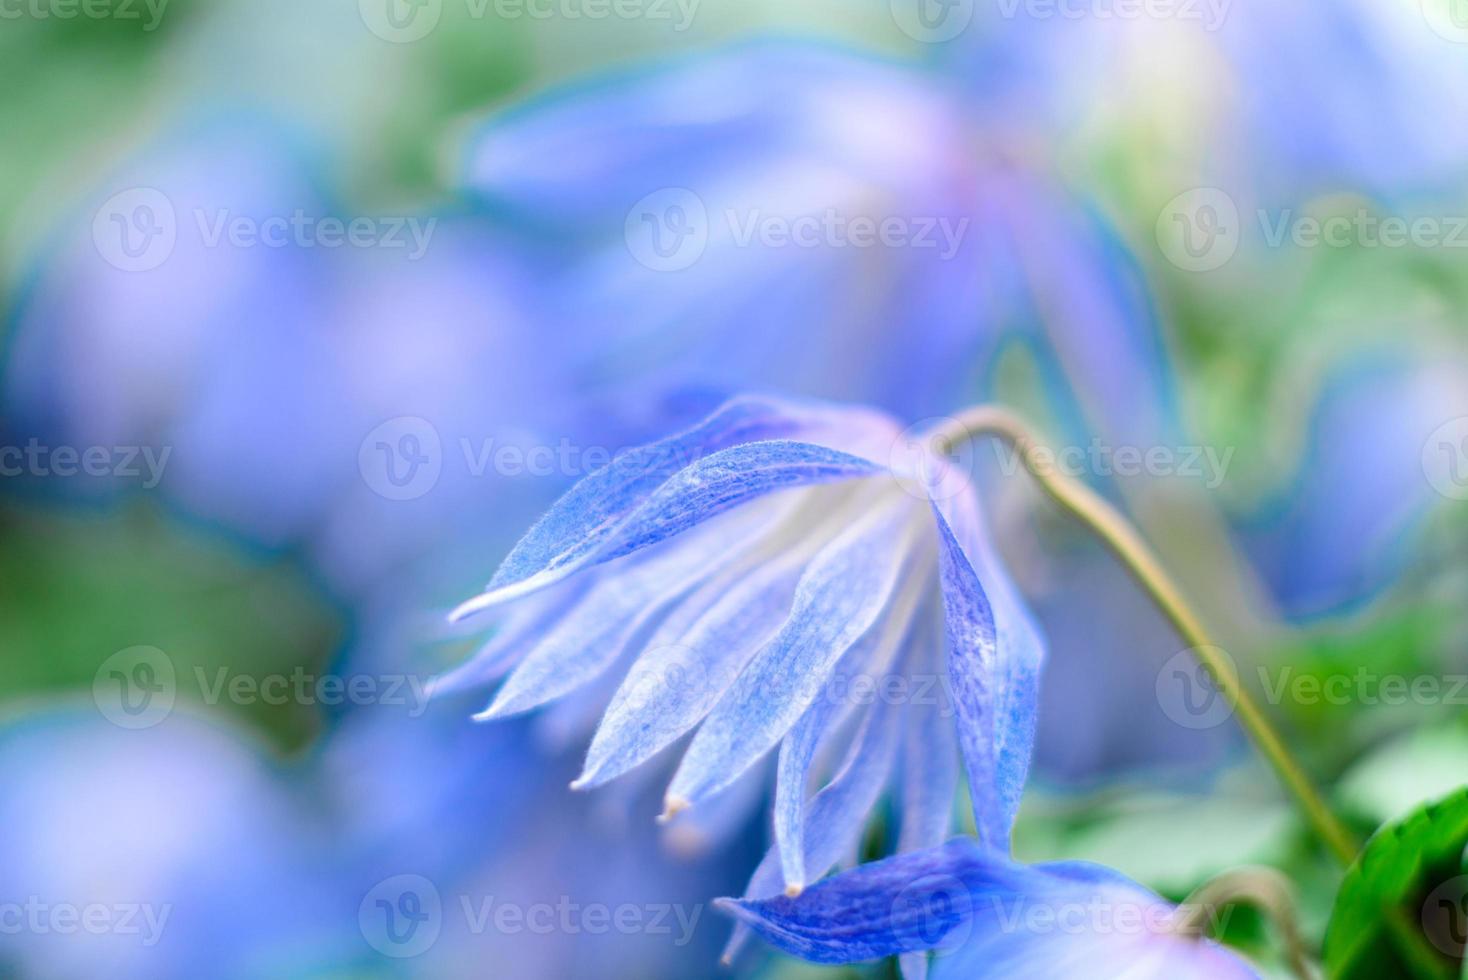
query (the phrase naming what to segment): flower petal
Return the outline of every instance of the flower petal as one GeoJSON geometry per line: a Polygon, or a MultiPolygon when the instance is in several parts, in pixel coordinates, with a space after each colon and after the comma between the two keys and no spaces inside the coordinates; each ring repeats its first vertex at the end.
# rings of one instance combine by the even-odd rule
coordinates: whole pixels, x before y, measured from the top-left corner
{"type": "Polygon", "coordinates": [[[627,518],[665,482],[697,460],[742,443],[799,435],[804,429],[834,426],[836,411],[831,407],[757,396],[742,396],[732,399],[690,430],[619,455],[608,465],[586,477],[570,489],[513,548],[483,593],[455,613],[456,618],[537,590],[590,563],[627,518]]]}
{"type": "Polygon", "coordinates": [[[540,593],[514,608],[490,639],[461,665],[433,680],[430,690],[433,696],[449,695],[485,685],[498,680],[520,662],[537,637],[542,635],[565,616],[587,593],[596,580],[589,577],[581,580],[571,580],[540,593]]]}
{"type": "Polygon", "coordinates": [[[1037,632],[985,535],[972,493],[932,502],[940,539],[940,565],[949,647],[949,675],[959,723],[959,731],[980,839],[990,846],[1006,850],[1028,773],[1036,731],[1039,673],[1044,651],[1037,632]]]}
{"type": "Polygon", "coordinates": [[[807,709],[842,655],[869,629],[888,604],[904,565],[903,554],[912,535],[912,511],[905,500],[876,509],[821,551],[801,578],[790,616],[774,640],[758,652],[733,689],[726,693],[696,734],[668,790],[669,808],[675,810],[717,792],[775,746],[807,709]]]}
{"type": "Polygon", "coordinates": [[[838,729],[842,720],[858,702],[852,685],[864,677],[876,691],[891,671],[913,629],[913,616],[934,584],[928,576],[916,573],[904,584],[889,613],[846,653],[825,689],[781,743],[778,762],[774,820],[776,842],[787,892],[803,889],[807,881],[805,860],[806,792],[812,761],[823,738],[838,729]],[[839,691],[835,682],[842,681],[839,691]]]}
{"type": "Polygon", "coordinates": [[[1081,975],[1109,980],[1241,980],[1257,976],[1240,958],[1214,943],[1169,932],[1173,906],[1109,869],[1077,864],[1025,867],[971,839],[959,838],[943,846],[874,862],[818,883],[796,899],[722,900],[717,904],[783,951],[820,963],[849,963],[940,948],[932,969],[934,979],[968,980],[982,975],[1042,980],[1057,976],[1081,975]]]}
{"type": "Polygon", "coordinates": [[[740,504],[783,489],[873,476],[884,471],[867,460],[815,444],[781,440],[747,443],[725,450],[693,464],[670,479],[630,516],[596,557],[596,562],[611,560],[660,542],[740,504]]]}
{"type": "Polygon", "coordinates": [[[649,760],[698,724],[734,683],[752,655],[774,636],[789,615],[793,596],[808,555],[798,550],[779,556],[733,583],[690,625],[673,616],[658,631],[614,695],[590,747],[582,775],[573,786],[578,789],[598,786],[649,760]]]}
{"type": "Polygon", "coordinates": [[[476,718],[488,720],[526,712],[564,695],[599,677],[671,607],[709,574],[710,555],[726,556],[733,550],[750,545],[769,512],[762,507],[731,514],[703,529],[696,538],[635,561],[595,585],[588,595],[543,635],[497,692],[492,705],[476,718]]]}
{"type": "Polygon", "coordinates": [[[912,643],[917,669],[913,681],[914,698],[908,709],[903,759],[902,807],[897,852],[930,849],[942,843],[950,833],[957,787],[959,750],[956,741],[954,708],[948,690],[940,609],[926,605],[920,612],[912,643]],[[922,695],[925,688],[933,692],[929,698],[922,695]]]}
{"type": "Polygon", "coordinates": [[[958,839],[942,847],[872,862],[815,884],[797,898],[781,897],[738,901],[723,899],[716,904],[784,952],[819,963],[851,963],[937,947],[984,906],[983,898],[1006,899],[1026,892],[1039,873],[987,852],[968,839],[958,839]]]}
{"type": "MultiPolygon", "coordinates": [[[[895,704],[879,703],[869,708],[838,775],[814,797],[802,828],[803,866],[819,877],[844,859],[854,858],[866,826],[867,819],[888,780],[895,757],[901,711],[895,704]]],[[[746,886],[746,898],[763,898],[781,893],[781,860],[778,847],[771,847],[746,886]]],[[[748,938],[748,928],[739,925],[725,950],[724,959],[729,962],[748,938]]]]}

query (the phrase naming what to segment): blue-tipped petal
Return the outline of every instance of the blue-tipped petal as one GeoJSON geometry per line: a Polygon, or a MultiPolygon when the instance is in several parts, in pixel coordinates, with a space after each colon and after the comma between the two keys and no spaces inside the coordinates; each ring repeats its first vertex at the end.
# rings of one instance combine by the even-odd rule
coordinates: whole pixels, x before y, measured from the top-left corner
{"type": "Polygon", "coordinates": [[[786,556],[756,570],[735,585],[685,632],[669,633],[669,643],[651,642],[613,697],[591,745],[577,788],[596,787],[646,762],[697,725],[729,689],[754,653],[774,636],[788,615],[803,561],[786,556]]]}
{"type": "Polygon", "coordinates": [[[959,751],[956,740],[954,708],[948,691],[939,609],[925,605],[914,632],[912,662],[919,665],[913,702],[909,705],[903,752],[902,804],[897,849],[899,853],[936,847],[949,837],[958,782],[959,751]],[[921,696],[925,687],[931,696],[921,696]]]}
{"type": "Polygon", "coordinates": [[[791,437],[829,413],[803,409],[799,403],[755,396],[740,396],[729,401],[697,425],[681,433],[622,454],[572,487],[519,541],[492,578],[485,593],[465,605],[456,615],[463,615],[537,590],[588,563],[629,515],[672,476],[699,459],[744,442],[791,437]]]}
{"type": "MultiPolygon", "coordinates": [[[[869,815],[887,783],[896,754],[900,709],[895,705],[880,702],[869,709],[837,775],[813,798],[802,829],[803,865],[819,877],[844,860],[854,859],[869,815]]],[[[778,848],[770,848],[752,876],[745,891],[747,898],[764,898],[781,893],[781,861],[778,848]]],[[[748,939],[749,928],[739,925],[731,937],[724,953],[724,960],[729,963],[748,939]]]]}
{"type": "Polygon", "coordinates": [[[710,573],[710,555],[724,555],[755,537],[768,512],[758,508],[730,515],[704,529],[695,540],[637,561],[605,578],[538,641],[498,691],[490,707],[478,717],[482,721],[527,712],[575,690],[600,676],[681,597],[710,573]]]}
{"type": "Polygon", "coordinates": [[[912,538],[912,511],[905,499],[869,514],[816,555],[801,580],[789,619],[774,640],[756,655],[734,688],[715,707],[694,738],[670,786],[668,796],[670,808],[692,804],[727,785],[779,742],[814,700],[841,656],[870,628],[888,604],[903,566],[903,554],[912,538]]]}
{"type": "Polygon", "coordinates": [[[968,839],[959,839],[939,848],[906,854],[867,864],[815,884],[797,898],[783,897],[720,901],[718,905],[775,947],[800,958],[821,963],[851,963],[935,948],[971,919],[977,906],[981,911],[988,897],[1001,901],[1025,894],[1040,873],[985,852],[968,839]]]}
{"type": "Polygon", "coordinates": [[[720,906],[784,952],[820,963],[851,963],[941,948],[931,970],[935,979],[968,980],[982,976],[1043,980],[1058,976],[1081,975],[1107,980],[1243,980],[1257,975],[1239,958],[1214,943],[1168,931],[1174,908],[1158,897],[1110,870],[1076,864],[1024,867],[970,839],[957,839],[944,846],[871,863],[817,884],[798,897],[718,902],[720,906]]]}
{"type": "Polygon", "coordinates": [[[949,649],[949,676],[979,836],[987,845],[1007,851],[1012,827],[1029,771],[1037,723],[1040,667],[1044,651],[1038,632],[996,556],[982,526],[982,519],[971,493],[932,502],[940,540],[940,566],[949,649]]]}
{"type": "Polygon", "coordinates": [[[933,589],[933,580],[922,574],[913,574],[881,622],[846,653],[823,693],[782,741],[778,758],[774,821],[776,847],[780,855],[782,875],[788,892],[799,892],[807,882],[804,836],[807,812],[806,790],[817,747],[828,734],[837,731],[845,718],[857,704],[853,684],[862,677],[874,683],[889,675],[915,631],[913,618],[925,595],[933,589]],[[838,680],[845,682],[842,692],[833,687],[838,680]]]}
{"type": "Polygon", "coordinates": [[[437,697],[461,692],[497,681],[517,665],[539,637],[561,620],[585,595],[594,581],[590,576],[580,580],[573,580],[534,596],[513,609],[491,638],[460,666],[434,679],[431,686],[432,695],[437,697]]]}
{"type": "Polygon", "coordinates": [[[868,477],[883,472],[880,467],[864,459],[818,445],[784,440],[753,442],[724,450],[691,465],[671,478],[628,518],[594,560],[608,561],[653,545],[745,502],[784,489],[868,477]]]}
{"type": "Polygon", "coordinates": [[[949,654],[949,675],[958,716],[959,740],[967,768],[978,837],[991,847],[1008,850],[1012,814],[1006,814],[993,789],[997,786],[999,770],[996,707],[999,699],[996,690],[997,639],[992,610],[977,577],[953,536],[945,518],[935,508],[940,540],[940,576],[942,581],[949,654]]]}

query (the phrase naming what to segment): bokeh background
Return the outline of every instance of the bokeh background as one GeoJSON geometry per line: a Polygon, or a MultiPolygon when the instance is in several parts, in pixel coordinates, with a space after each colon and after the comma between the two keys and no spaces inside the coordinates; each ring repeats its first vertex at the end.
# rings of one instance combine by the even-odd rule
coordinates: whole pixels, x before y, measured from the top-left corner
{"type": "MultiPolygon", "coordinates": [[[[478,588],[537,513],[600,459],[678,426],[728,391],[762,389],[872,403],[913,422],[999,399],[1031,416],[1073,469],[1135,517],[1346,816],[1364,831],[1468,780],[1468,322],[1468,12],[1458,0],[1345,0],[1321,6],[1245,0],[359,0],[24,0],[0,8],[0,303],[0,785],[0,975],[20,977],[680,977],[714,975],[727,924],[708,903],[739,891],[768,838],[757,784],[714,814],[657,827],[658,785],[569,793],[590,723],[583,703],[497,726],[469,722],[482,698],[425,700],[424,684],[473,649],[442,613],[478,588]]],[[[1334,892],[1333,872],[1157,615],[1095,544],[982,452],[972,463],[1012,568],[1042,617],[1050,645],[1037,769],[1017,834],[1020,857],[1101,860],[1176,899],[1224,867],[1265,862],[1290,873],[1316,938],[1334,892]]],[[[892,966],[827,971],[751,951],[733,971],[765,977],[885,976],[892,966]]],[[[1263,934],[1230,936],[1270,967],[1263,934]]]]}

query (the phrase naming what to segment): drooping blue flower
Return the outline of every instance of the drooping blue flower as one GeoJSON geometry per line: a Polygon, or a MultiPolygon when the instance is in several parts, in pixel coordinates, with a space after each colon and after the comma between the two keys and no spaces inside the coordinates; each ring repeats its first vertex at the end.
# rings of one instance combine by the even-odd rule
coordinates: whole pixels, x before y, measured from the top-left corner
{"type": "Polygon", "coordinates": [[[665,795],[666,818],[712,809],[768,756],[776,769],[775,845],[749,883],[751,896],[797,891],[855,853],[869,812],[890,787],[901,800],[900,850],[931,846],[948,836],[962,758],[979,834],[989,846],[1006,850],[1033,744],[1041,641],[987,539],[978,505],[964,476],[885,416],[865,409],[743,395],[683,433],[627,453],[576,486],[514,547],[484,593],[460,607],[459,618],[511,604],[499,629],[478,654],[437,686],[441,692],[503,680],[482,719],[510,717],[566,698],[590,721],[601,715],[577,788],[597,787],[684,746],[665,795]]]}
{"type": "MultiPolygon", "coordinates": [[[[1029,112],[1021,102],[1000,124],[979,97],[942,74],[829,46],[786,42],[740,45],[692,59],[653,64],[554,90],[490,117],[465,149],[464,191],[521,230],[527,252],[544,253],[544,316],[583,340],[572,355],[578,386],[609,399],[698,384],[724,391],[767,389],[870,404],[915,419],[973,398],[1002,337],[1015,333],[1058,348],[1072,384],[1128,388],[1160,355],[1143,281],[1119,242],[1034,150],[1034,136],[1009,124],[1029,112]],[[875,240],[861,228],[887,228],[875,240]]],[[[1142,399],[1161,373],[1144,377],[1131,398],[1142,399]]]]}
{"type": "Polygon", "coordinates": [[[720,906],[782,951],[820,963],[849,963],[901,955],[907,977],[928,974],[927,950],[940,950],[930,963],[933,980],[969,980],[983,975],[1028,980],[1077,975],[1103,980],[1244,980],[1259,975],[1234,953],[1181,927],[1184,911],[1109,868],[1072,862],[1027,867],[964,837],[943,846],[890,858],[826,879],[799,896],[750,901],[721,900],[720,906]]]}

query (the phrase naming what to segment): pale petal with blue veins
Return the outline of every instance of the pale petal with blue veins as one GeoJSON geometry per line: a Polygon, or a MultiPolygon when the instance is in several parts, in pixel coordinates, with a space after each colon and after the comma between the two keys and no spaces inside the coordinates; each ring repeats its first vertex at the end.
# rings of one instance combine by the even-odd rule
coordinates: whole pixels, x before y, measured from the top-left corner
{"type": "Polygon", "coordinates": [[[777,744],[811,704],[843,653],[875,622],[888,605],[902,567],[900,558],[915,533],[913,501],[903,498],[874,510],[818,554],[802,577],[790,617],[776,639],[758,653],[735,686],[714,709],[696,735],[668,791],[669,809],[679,809],[721,789],[777,744]]]}

